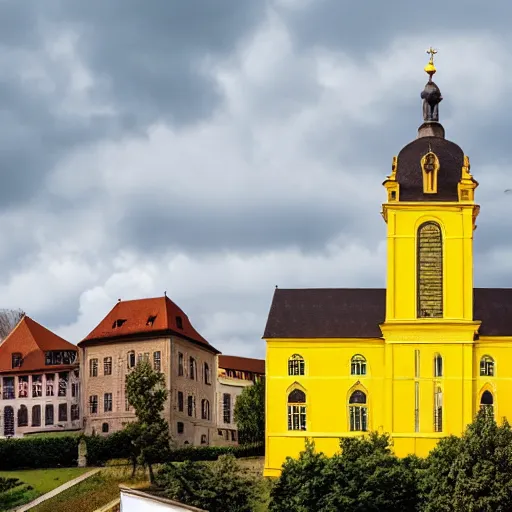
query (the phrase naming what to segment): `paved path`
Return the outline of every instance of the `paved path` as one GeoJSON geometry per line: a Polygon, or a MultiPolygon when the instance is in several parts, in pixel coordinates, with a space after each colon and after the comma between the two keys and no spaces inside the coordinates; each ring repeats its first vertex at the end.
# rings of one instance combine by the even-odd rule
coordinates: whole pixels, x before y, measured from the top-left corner
{"type": "Polygon", "coordinates": [[[96,510],[95,512],[110,512],[113,508],[115,506],[120,504],[120,498],[116,498],[106,505],[96,510]]]}
{"type": "Polygon", "coordinates": [[[23,512],[28,511],[34,507],[47,500],[57,495],[71,487],[79,483],[102,470],[98,468],[81,475],[81,476],[69,481],[47,493],[41,496],[29,503],[17,508],[11,510],[14,512],[23,512]]]}

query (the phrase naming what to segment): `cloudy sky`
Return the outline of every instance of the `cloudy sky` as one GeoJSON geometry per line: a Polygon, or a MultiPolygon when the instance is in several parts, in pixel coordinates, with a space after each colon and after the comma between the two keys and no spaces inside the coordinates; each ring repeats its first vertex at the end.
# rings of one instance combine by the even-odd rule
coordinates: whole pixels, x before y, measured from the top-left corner
{"type": "Polygon", "coordinates": [[[274,287],[360,287],[385,285],[385,225],[379,213],[385,194],[381,184],[400,148],[413,139],[422,120],[420,94],[425,82],[426,47],[438,47],[436,80],[445,97],[439,112],[449,138],[460,144],[470,157],[482,208],[475,237],[475,286],[512,286],[512,195],[503,192],[512,186],[510,139],[512,131],[512,35],[509,29],[510,10],[503,1],[434,1],[422,5],[407,0],[351,2],[339,0],[0,0],[0,269],[0,307],[22,308],[33,318],[75,343],[85,336],[120,299],[163,295],[164,291],[183,308],[198,329],[223,352],[257,357],[265,355],[262,335],[274,287]]]}

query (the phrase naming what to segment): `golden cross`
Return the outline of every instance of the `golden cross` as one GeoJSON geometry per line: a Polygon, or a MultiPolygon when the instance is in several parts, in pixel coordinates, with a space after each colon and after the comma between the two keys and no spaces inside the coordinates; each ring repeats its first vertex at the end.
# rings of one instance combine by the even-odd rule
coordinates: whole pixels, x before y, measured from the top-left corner
{"type": "Polygon", "coordinates": [[[430,59],[429,63],[432,64],[433,64],[434,55],[438,53],[439,52],[431,47],[425,52],[428,54],[430,54],[430,59]]]}

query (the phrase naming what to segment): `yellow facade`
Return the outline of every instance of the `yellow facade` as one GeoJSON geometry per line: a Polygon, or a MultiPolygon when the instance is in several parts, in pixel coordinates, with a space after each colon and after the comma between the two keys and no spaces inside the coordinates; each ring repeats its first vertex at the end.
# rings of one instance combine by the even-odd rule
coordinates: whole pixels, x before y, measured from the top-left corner
{"type": "Polygon", "coordinates": [[[473,289],[473,236],[479,208],[474,202],[474,190],[477,185],[469,171],[469,160],[465,157],[460,172],[456,198],[450,201],[428,200],[442,186],[443,166],[432,157],[430,169],[426,154],[421,163],[423,175],[421,201],[402,200],[399,179],[401,161],[394,159],[393,171],[384,183],[389,197],[381,212],[387,227],[387,287],[385,293],[385,317],[380,325],[381,337],[340,337],[274,336],[266,332],[267,347],[266,362],[266,449],[265,476],[277,476],[287,456],[296,457],[304,448],[306,438],[314,440],[317,449],[331,456],[339,449],[339,438],[377,431],[391,435],[395,452],[400,456],[411,454],[426,456],[441,437],[452,434],[460,435],[482,404],[488,403],[490,395],[496,418],[512,417],[512,402],[505,398],[512,395],[512,366],[506,363],[512,355],[512,335],[486,336],[479,334],[481,320],[474,318],[473,289]],[[440,230],[441,252],[436,256],[434,233],[423,258],[420,238],[423,226],[433,226],[440,230]],[[355,391],[363,391],[366,404],[349,403],[355,391]],[[431,265],[439,265],[434,277],[429,277],[431,265]],[[300,390],[291,403],[290,392],[300,390]]]}

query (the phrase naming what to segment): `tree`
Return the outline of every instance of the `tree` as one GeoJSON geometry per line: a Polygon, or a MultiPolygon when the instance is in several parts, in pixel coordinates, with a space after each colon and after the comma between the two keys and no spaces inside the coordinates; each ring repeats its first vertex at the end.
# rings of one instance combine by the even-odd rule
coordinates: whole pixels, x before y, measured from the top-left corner
{"type": "Polygon", "coordinates": [[[272,490],[270,512],[287,512],[291,510],[303,512],[363,511],[375,511],[390,512],[398,510],[406,512],[415,512],[418,501],[417,481],[415,472],[411,467],[412,461],[404,461],[391,453],[388,436],[372,433],[364,438],[345,438],[340,441],[341,452],[329,458],[320,453],[315,453],[313,443],[306,443],[306,449],[296,460],[288,459],[283,466],[282,473],[278,481],[272,490]]]}
{"type": "Polygon", "coordinates": [[[232,454],[220,456],[217,461],[208,463],[186,461],[182,463],[169,463],[158,474],[156,480],[157,485],[164,490],[165,496],[191,506],[202,508],[211,512],[223,512],[227,510],[231,512],[251,512],[254,508],[254,502],[258,501],[256,480],[241,468],[232,454]]]}
{"type": "Polygon", "coordinates": [[[443,438],[427,459],[428,466],[423,484],[424,512],[440,511],[492,511],[503,512],[512,510],[512,429],[506,420],[499,427],[494,419],[492,408],[484,409],[480,410],[473,423],[469,425],[461,438],[443,438]]]}
{"type": "Polygon", "coordinates": [[[264,380],[259,380],[252,385],[245,388],[239,396],[236,401],[234,412],[234,417],[238,430],[240,443],[260,442],[264,441],[265,435],[265,385],[264,380]]]}
{"type": "Polygon", "coordinates": [[[25,313],[20,309],[0,309],[0,340],[5,338],[12,330],[25,315],[25,313]]]}
{"type": "Polygon", "coordinates": [[[154,370],[148,361],[143,360],[138,362],[134,370],[126,376],[126,391],[129,404],[134,407],[137,418],[137,423],[127,426],[126,430],[130,437],[133,446],[132,459],[133,472],[135,472],[137,461],[149,468],[150,481],[154,482],[153,464],[162,458],[163,453],[169,449],[169,427],[167,422],[162,418],[162,414],[168,394],[165,384],[165,378],[163,374],[154,370]]]}

